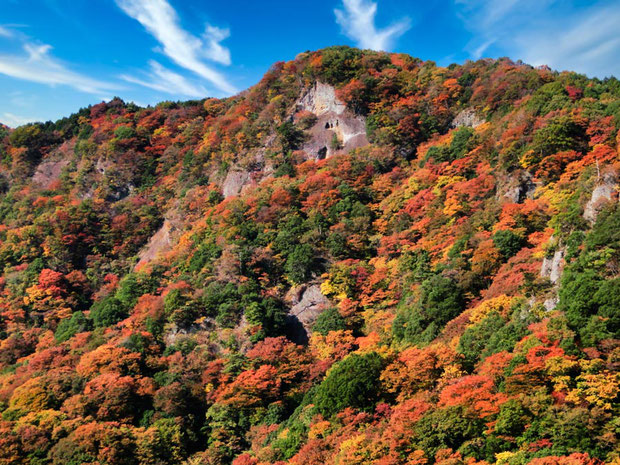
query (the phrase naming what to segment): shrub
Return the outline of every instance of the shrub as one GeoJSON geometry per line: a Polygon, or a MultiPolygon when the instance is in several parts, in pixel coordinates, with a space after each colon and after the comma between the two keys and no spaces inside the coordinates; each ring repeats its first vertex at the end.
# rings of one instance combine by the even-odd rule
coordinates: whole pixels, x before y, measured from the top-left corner
{"type": "Polygon", "coordinates": [[[60,322],[55,333],[55,339],[59,342],[63,342],[68,340],[76,334],[86,331],[90,329],[91,323],[85,316],[83,313],[78,311],[74,313],[70,318],[65,319],[60,322]]]}
{"type": "Polygon", "coordinates": [[[380,383],[379,379],[383,365],[383,360],[377,353],[372,352],[362,355],[352,354],[333,367],[329,374],[319,386],[314,397],[314,402],[318,411],[325,416],[331,416],[347,407],[351,407],[363,410],[371,410],[379,398],[380,392],[380,383]]]}
{"type": "Polygon", "coordinates": [[[480,359],[481,354],[492,336],[503,327],[505,323],[502,317],[497,312],[493,312],[477,324],[468,328],[461,337],[458,344],[457,351],[465,356],[464,364],[470,371],[480,359]]]}
{"type": "Polygon", "coordinates": [[[312,328],[312,332],[318,333],[325,336],[331,331],[346,330],[346,324],[345,320],[341,315],[337,308],[332,307],[332,308],[327,309],[320,314],[316,320],[312,328]]]}
{"type": "Polygon", "coordinates": [[[91,308],[90,315],[95,327],[106,327],[115,324],[124,319],[129,315],[128,309],[116,297],[111,296],[94,303],[91,308]]]}
{"type": "Polygon", "coordinates": [[[311,277],[314,261],[314,250],[309,244],[301,244],[296,246],[286,259],[285,270],[289,279],[296,284],[300,284],[307,281],[311,277]]]}
{"type": "Polygon", "coordinates": [[[495,245],[499,250],[503,257],[507,259],[513,256],[524,247],[527,243],[526,239],[523,236],[516,233],[511,230],[499,230],[493,237],[493,241],[495,245]]]}
{"type": "Polygon", "coordinates": [[[120,126],[115,129],[114,134],[117,139],[122,140],[128,139],[132,138],[136,136],[136,132],[135,131],[132,127],[126,126],[120,126]]]}
{"type": "Polygon", "coordinates": [[[462,311],[465,302],[462,289],[451,279],[438,274],[423,281],[421,297],[409,308],[402,309],[394,320],[393,327],[393,333],[397,339],[401,339],[414,344],[428,344],[437,336],[444,325],[462,311]]]}

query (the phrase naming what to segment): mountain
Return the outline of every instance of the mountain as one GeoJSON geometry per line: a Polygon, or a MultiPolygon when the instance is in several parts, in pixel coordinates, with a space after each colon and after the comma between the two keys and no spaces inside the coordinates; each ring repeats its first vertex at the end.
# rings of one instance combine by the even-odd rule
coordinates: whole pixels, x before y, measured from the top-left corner
{"type": "Polygon", "coordinates": [[[620,267],[620,209],[618,202],[620,83],[616,78],[601,80],[500,59],[440,67],[408,56],[337,47],[300,54],[294,61],[275,64],[257,85],[232,98],[159,104],[145,109],[116,99],[84,109],[66,119],[0,131],[0,464],[120,464],[291,464],[592,465],[619,461],[620,267]]]}

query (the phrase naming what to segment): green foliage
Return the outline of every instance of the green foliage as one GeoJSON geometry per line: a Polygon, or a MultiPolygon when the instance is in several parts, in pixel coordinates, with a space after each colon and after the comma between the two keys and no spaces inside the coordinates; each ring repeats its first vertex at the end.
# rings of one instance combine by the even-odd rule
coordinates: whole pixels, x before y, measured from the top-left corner
{"type": "Polygon", "coordinates": [[[114,134],[116,138],[120,140],[124,140],[132,138],[136,136],[136,132],[134,128],[129,126],[120,126],[115,129],[114,134]]]}
{"type": "Polygon", "coordinates": [[[215,317],[218,324],[223,327],[234,327],[241,313],[240,303],[241,297],[236,286],[232,283],[227,283],[216,281],[209,284],[206,288],[201,301],[204,311],[207,316],[215,317]]]}
{"type": "Polygon", "coordinates": [[[83,313],[78,311],[78,312],[73,313],[71,317],[63,320],[59,323],[54,334],[57,341],[62,342],[66,341],[78,333],[86,331],[90,329],[91,323],[84,315],[83,313]]]}
{"type": "Polygon", "coordinates": [[[464,355],[464,365],[471,371],[479,360],[491,338],[500,330],[504,327],[505,323],[504,319],[496,312],[493,312],[484,319],[475,325],[467,328],[461,337],[456,351],[464,355]]]}
{"type": "Polygon", "coordinates": [[[474,147],[475,136],[475,132],[472,128],[466,127],[461,127],[454,132],[452,140],[449,146],[433,146],[429,148],[425,157],[425,160],[432,160],[436,163],[447,162],[451,162],[462,157],[470,150],[474,147]]]}
{"type": "Polygon", "coordinates": [[[401,256],[399,263],[399,272],[405,276],[408,282],[415,283],[419,283],[432,276],[430,255],[426,250],[420,250],[422,251],[406,252],[401,256]]]}
{"type": "Polygon", "coordinates": [[[504,351],[512,351],[518,341],[519,341],[528,334],[527,326],[527,322],[522,320],[517,314],[512,320],[503,326],[498,328],[495,332],[491,334],[486,343],[482,352],[479,356],[481,360],[491,355],[504,351]]]}
{"type": "Polygon", "coordinates": [[[164,311],[169,321],[174,323],[182,327],[189,325],[197,318],[199,312],[196,303],[192,300],[188,290],[176,288],[166,294],[164,301],[164,311]]]}
{"type": "Polygon", "coordinates": [[[546,126],[541,128],[534,133],[532,148],[536,161],[558,152],[569,150],[583,151],[585,149],[584,142],[584,129],[572,119],[567,116],[563,116],[552,119],[546,126]]]}
{"type": "Polygon", "coordinates": [[[277,129],[277,134],[278,132],[280,142],[282,146],[283,152],[286,153],[290,151],[299,149],[305,138],[304,132],[296,127],[292,121],[286,121],[280,125],[277,129]]]}
{"type": "Polygon", "coordinates": [[[125,307],[127,312],[131,310],[135,305],[139,297],[153,291],[155,288],[155,276],[138,273],[129,273],[119,282],[119,288],[116,293],[115,296],[121,306],[125,307]]]}
{"type": "Polygon", "coordinates": [[[574,262],[567,266],[563,274],[559,294],[559,308],[564,310],[570,326],[578,332],[584,345],[594,345],[602,340],[620,337],[620,317],[617,310],[620,303],[620,278],[609,278],[607,264],[616,262],[620,256],[620,211],[617,207],[612,209],[606,209],[600,213],[592,230],[585,238],[585,247],[574,262]]]}
{"type": "Polygon", "coordinates": [[[213,240],[205,240],[192,255],[189,262],[188,269],[189,272],[197,272],[202,270],[213,262],[217,258],[221,255],[221,250],[213,240]]]}
{"type": "Polygon", "coordinates": [[[92,320],[95,327],[107,327],[117,323],[125,318],[129,315],[129,311],[117,297],[110,296],[94,303],[90,311],[90,317],[92,320]]]}
{"type": "Polygon", "coordinates": [[[322,62],[322,76],[328,84],[336,85],[349,80],[357,76],[361,72],[360,59],[362,53],[360,50],[343,46],[329,47],[323,51],[322,62]]]}
{"type": "Polygon", "coordinates": [[[346,407],[351,407],[363,410],[371,410],[381,394],[379,378],[383,365],[383,360],[377,353],[372,352],[362,355],[352,354],[333,367],[329,374],[316,390],[314,400],[317,410],[325,416],[330,416],[340,411],[346,407]]]}
{"type": "Polygon", "coordinates": [[[344,233],[337,231],[330,233],[325,242],[325,245],[330,254],[331,255],[336,258],[342,258],[347,256],[350,252],[348,245],[347,239],[344,233]]]}
{"type": "Polygon", "coordinates": [[[149,435],[145,436],[145,443],[141,444],[139,451],[140,455],[139,459],[141,463],[169,463],[180,462],[186,455],[186,451],[188,440],[187,435],[184,429],[178,421],[172,418],[164,418],[156,421],[149,429],[149,435]]]}
{"type": "Polygon", "coordinates": [[[413,442],[415,447],[425,451],[426,455],[430,457],[434,457],[437,451],[448,448],[457,451],[465,447],[468,441],[480,436],[484,429],[484,422],[479,418],[468,414],[463,407],[458,406],[441,409],[435,409],[421,419],[414,427],[413,442]]]}
{"type": "Polygon", "coordinates": [[[341,149],[342,149],[342,143],[338,135],[339,134],[334,133],[330,141],[330,147],[333,151],[337,151],[341,149]]]}
{"type": "Polygon", "coordinates": [[[525,428],[529,421],[527,412],[523,406],[515,399],[511,399],[501,406],[500,411],[497,417],[497,421],[495,427],[495,431],[499,434],[503,435],[516,436],[520,434],[525,428]]]}
{"type": "Polygon", "coordinates": [[[12,131],[9,137],[10,142],[14,147],[37,148],[43,143],[44,134],[41,125],[37,123],[30,124],[21,126],[12,131]]]}
{"type": "Polygon", "coordinates": [[[314,267],[314,257],[315,253],[312,247],[307,244],[300,244],[295,246],[291,253],[286,258],[285,270],[292,283],[299,284],[307,281],[311,277],[311,273],[314,267]]]}
{"type": "Polygon", "coordinates": [[[278,336],[284,333],[286,322],[287,311],[283,304],[278,300],[271,298],[267,298],[247,304],[245,310],[245,314],[249,323],[253,325],[257,325],[261,328],[252,337],[253,342],[269,337],[278,336]]]}
{"type": "Polygon", "coordinates": [[[331,307],[322,312],[317,318],[312,328],[313,332],[326,336],[331,331],[346,330],[346,322],[340,313],[337,308],[331,307]]]}
{"type": "Polygon", "coordinates": [[[546,83],[534,92],[531,99],[527,104],[527,107],[532,110],[537,115],[545,114],[551,111],[565,108],[571,103],[564,86],[561,82],[553,81],[555,82],[546,83]]]}
{"type": "Polygon", "coordinates": [[[494,234],[493,239],[494,244],[498,248],[505,260],[513,256],[527,244],[527,240],[522,235],[508,229],[498,231],[494,234]]]}
{"type": "Polygon", "coordinates": [[[589,250],[604,248],[609,248],[616,254],[620,254],[620,208],[616,205],[615,207],[603,209],[599,214],[596,222],[592,230],[586,237],[586,244],[589,250]]]}
{"type": "Polygon", "coordinates": [[[453,279],[438,275],[434,275],[423,282],[421,288],[421,298],[410,307],[400,310],[393,323],[393,333],[396,338],[414,344],[428,344],[436,337],[443,326],[462,311],[465,303],[462,290],[453,279]]]}
{"type": "Polygon", "coordinates": [[[145,354],[147,350],[151,340],[140,333],[132,333],[124,342],[123,340],[122,346],[134,352],[145,354]]]}

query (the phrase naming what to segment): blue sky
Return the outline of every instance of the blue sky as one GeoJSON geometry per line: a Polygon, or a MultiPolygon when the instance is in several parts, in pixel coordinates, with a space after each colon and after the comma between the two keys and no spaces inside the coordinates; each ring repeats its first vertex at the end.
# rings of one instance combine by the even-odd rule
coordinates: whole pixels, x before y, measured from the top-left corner
{"type": "Polygon", "coordinates": [[[300,52],[341,44],[406,53],[444,65],[469,59],[507,56],[536,65],[546,64],[558,70],[571,69],[593,76],[620,76],[620,5],[619,1],[516,0],[265,0],[261,2],[246,0],[209,1],[205,0],[3,0],[0,16],[0,91],[4,98],[0,100],[0,121],[13,127],[30,121],[56,119],[70,114],[82,107],[118,96],[141,105],[154,104],[163,100],[176,100],[231,95],[256,83],[273,62],[292,59],[300,52]]]}

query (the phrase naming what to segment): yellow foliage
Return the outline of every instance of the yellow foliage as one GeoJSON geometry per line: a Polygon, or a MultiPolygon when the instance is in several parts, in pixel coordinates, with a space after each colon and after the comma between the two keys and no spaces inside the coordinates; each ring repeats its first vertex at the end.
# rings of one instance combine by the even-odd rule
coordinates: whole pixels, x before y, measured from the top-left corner
{"type": "Polygon", "coordinates": [[[510,459],[515,455],[515,452],[506,451],[504,452],[500,452],[495,454],[496,462],[497,465],[503,465],[509,463],[510,463],[510,459]]]}
{"type": "Polygon", "coordinates": [[[578,404],[584,401],[590,404],[606,410],[612,410],[614,401],[620,392],[620,374],[610,372],[606,370],[597,374],[584,373],[576,378],[577,383],[577,387],[571,390],[565,400],[578,404]]]}
{"type": "Polygon", "coordinates": [[[545,363],[547,372],[551,377],[552,381],[554,384],[554,390],[560,392],[566,392],[570,387],[570,381],[571,379],[570,372],[574,370],[578,365],[576,361],[568,359],[562,356],[550,357],[545,363]]]}
{"type": "Polygon", "coordinates": [[[319,360],[325,360],[333,358],[338,354],[344,351],[346,352],[348,348],[352,348],[355,342],[355,338],[350,330],[339,330],[337,331],[331,331],[325,336],[318,333],[314,333],[311,335],[309,344],[311,350],[319,360]]]}
{"type": "Polygon", "coordinates": [[[326,420],[312,424],[310,428],[308,434],[308,438],[311,439],[323,438],[328,430],[330,426],[330,422],[326,420]]]}
{"type": "Polygon", "coordinates": [[[478,323],[488,316],[491,312],[496,311],[503,316],[507,316],[507,315],[515,300],[515,298],[504,295],[500,295],[500,296],[487,300],[481,303],[472,310],[469,318],[471,325],[478,323]]]}
{"type": "Polygon", "coordinates": [[[454,192],[449,192],[444,203],[443,213],[448,216],[452,216],[462,211],[463,209],[462,205],[458,198],[458,194],[454,192]]]}
{"type": "Polygon", "coordinates": [[[16,389],[13,394],[9,402],[9,408],[23,412],[38,412],[47,409],[50,400],[48,395],[44,388],[42,387],[41,378],[32,378],[16,389]]]}
{"type": "Polygon", "coordinates": [[[30,425],[34,425],[39,427],[44,430],[51,431],[55,428],[60,425],[62,421],[66,419],[67,415],[57,410],[47,409],[49,410],[34,411],[27,414],[16,421],[16,426],[19,427],[30,425]]]}
{"type": "Polygon", "coordinates": [[[433,193],[438,196],[441,195],[441,191],[443,188],[459,182],[462,182],[466,180],[463,176],[451,176],[443,175],[445,176],[440,176],[437,180],[433,189],[433,193]]]}
{"type": "Polygon", "coordinates": [[[358,434],[343,441],[340,445],[340,450],[336,458],[336,463],[357,464],[371,463],[364,459],[364,452],[363,443],[365,438],[365,434],[358,434]]]}

